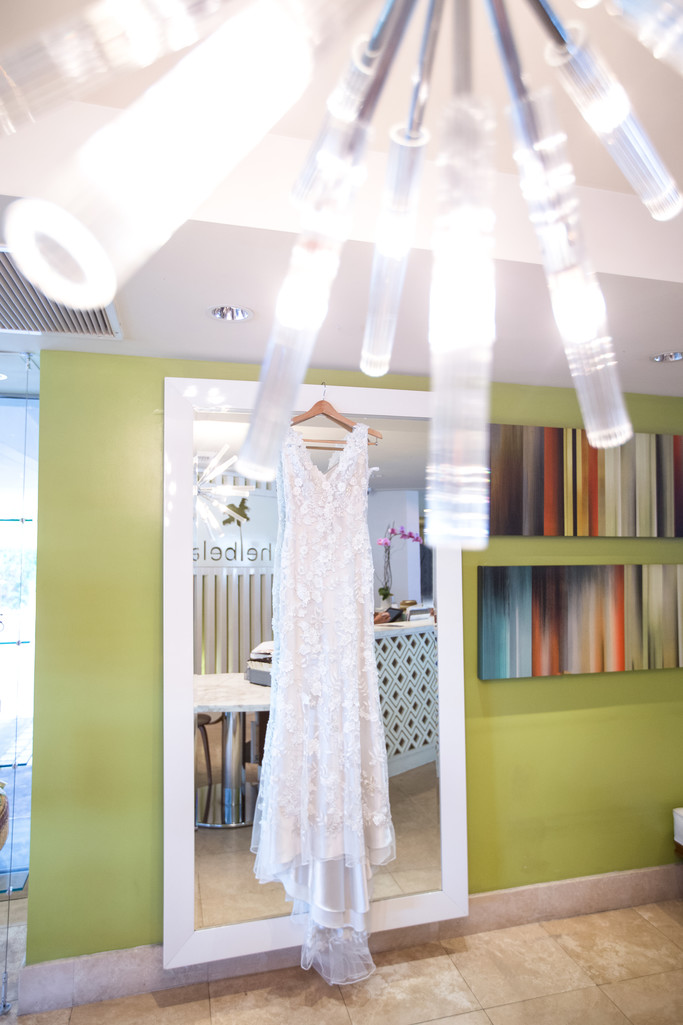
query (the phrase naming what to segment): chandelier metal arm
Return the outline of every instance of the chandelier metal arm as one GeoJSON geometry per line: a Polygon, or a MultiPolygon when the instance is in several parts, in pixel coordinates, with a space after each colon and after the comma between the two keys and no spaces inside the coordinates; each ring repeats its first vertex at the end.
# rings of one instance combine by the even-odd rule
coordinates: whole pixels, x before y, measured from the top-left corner
{"type": "Polygon", "coordinates": [[[521,66],[515,41],[504,0],[486,0],[494,35],[496,40],[506,81],[511,98],[511,113],[518,142],[531,151],[538,151],[539,133],[532,105],[529,101],[529,93],[521,66]]]}
{"type": "Polygon", "coordinates": [[[571,43],[571,38],[565,29],[557,15],[546,0],[528,0],[532,9],[537,16],[552,39],[557,45],[568,47],[571,43]]]}
{"type": "Polygon", "coordinates": [[[506,80],[511,96],[522,102],[527,96],[527,90],[510,22],[504,0],[487,0],[487,5],[494,34],[502,60],[506,80]]]}
{"type": "Polygon", "coordinates": [[[397,8],[396,0],[387,0],[384,7],[381,12],[365,47],[365,52],[362,59],[364,64],[369,68],[373,60],[378,56],[382,49],[393,18],[397,8]]]}
{"type": "Polygon", "coordinates": [[[412,247],[421,173],[429,134],[422,126],[429,93],[436,44],[445,0],[430,0],[423,31],[417,65],[412,78],[413,86],[409,111],[405,125],[399,124],[392,128],[384,189],[377,227],[367,315],[360,364],[362,370],[372,376],[380,376],[387,372],[394,340],[408,256],[412,247]]]}
{"type": "Polygon", "coordinates": [[[366,93],[362,98],[358,112],[358,120],[367,123],[371,121],[390,69],[400,46],[404,33],[416,4],[416,0],[395,0],[395,12],[391,16],[386,40],[377,59],[377,66],[373,73],[373,78],[366,93]]]}
{"type": "Polygon", "coordinates": [[[453,85],[455,95],[459,96],[471,93],[472,89],[471,34],[471,7],[470,0],[454,0],[453,7],[453,50],[454,54],[453,69],[454,78],[453,85]]]}
{"type": "Polygon", "coordinates": [[[406,129],[406,133],[409,138],[417,138],[420,134],[429,93],[430,82],[436,47],[440,29],[444,0],[430,0],[414,79],[414,83],[406,129]]]}

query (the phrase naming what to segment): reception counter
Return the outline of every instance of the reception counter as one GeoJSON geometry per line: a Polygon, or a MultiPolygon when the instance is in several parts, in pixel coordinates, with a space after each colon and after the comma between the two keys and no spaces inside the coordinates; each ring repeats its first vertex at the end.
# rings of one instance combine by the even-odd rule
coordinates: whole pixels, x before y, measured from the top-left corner
{"type": "Polygon", "coordinates": [[[375,626],[375,644],[381,706],[384,723],[390,776],[435,760],[438,731],[437,627],[432,619],[426,619],[375,626]]]}

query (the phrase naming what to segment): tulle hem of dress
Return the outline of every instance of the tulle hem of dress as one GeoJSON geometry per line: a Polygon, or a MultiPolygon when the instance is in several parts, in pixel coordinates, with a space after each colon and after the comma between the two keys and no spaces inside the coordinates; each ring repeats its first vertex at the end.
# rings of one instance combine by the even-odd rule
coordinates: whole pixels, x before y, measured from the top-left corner
{"type": "Polygon", "coordinates": [[[306,970],[312,968],[330,985],[340,985],[353,984],[369,977],[375,970],[375,965],[369,950],[367,932],[349,927],[336,929],[321,927],[309,916],[306,934],[301,953],[301,967],[306,970]]]}
{"type": "Polygon", "coordinates": [[[372,867],[367,860],[349,866],[343,858],[292,866],[274,877],[284,886],[288,900],[293,902],[292,917],[306,916],[306,928],[301,954],[301,967],[307,970],[313,967],[328,984],[350,984],[366,978],[376,969],[368,945],[368,929],[371,892],[372,867]]]}

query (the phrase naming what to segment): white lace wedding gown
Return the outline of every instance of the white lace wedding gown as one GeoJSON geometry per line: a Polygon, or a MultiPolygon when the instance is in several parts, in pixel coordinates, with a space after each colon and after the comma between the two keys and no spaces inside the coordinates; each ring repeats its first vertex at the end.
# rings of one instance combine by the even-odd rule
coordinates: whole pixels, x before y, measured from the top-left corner
{"type": "Polygon", "coordinates": [[[306,936],[302,950],[302,968],[314,967],[329,984],[353,982],[368,976],[375,969],[368,947],[368,920],[372,869],[395,858],[395,841],[388,799],[388,777],[383,724],[379,704],[373,630],[373,568],[367,524],[367,426],[357,424],[334,466],[325,474],[314,465],[301,437],[291,429],[284,443],[277,481],[279,524],[273,611],[274,640],[271,706],[253,834],[254,872],[261,882],[279,880],[294,903],[293,914],[308,913],[306,936]]]}

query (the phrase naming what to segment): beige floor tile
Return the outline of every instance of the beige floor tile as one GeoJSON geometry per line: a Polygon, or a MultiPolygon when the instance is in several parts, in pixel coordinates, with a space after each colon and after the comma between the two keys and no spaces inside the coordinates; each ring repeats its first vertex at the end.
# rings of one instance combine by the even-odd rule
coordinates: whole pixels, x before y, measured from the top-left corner
{"type": "MultiPolygon", "coordinates": [[[[370,937],[370,947],[373,957],[377,961],[377,957],[386,958],[394,950],[398,959],[407,957],[406,952],[409,948],[420,948],[438,942],[438,923],[423,923],[421,924],[386,930],[378,933],[373,933],[370,937]]],[[[443,948],[437,951],[435,947],[435,956],[442,956],[443,948]]]]}
{"type": "Polygon", "coordinates": [[[491,1021],[486,1012],[482,1010],[480,1010],[429,1021],[428,1025],[491,1025],[491,1021]]]}
{"type": "Polygon", "coordinates": [[[314,971],[305,972],[298,967],[210,983],[211,1007],[211,1025],[280,1025],[349,1025],[349,1019],[339,987],[327,985],[314,971]]]}
{"type": "Polygon", "coordinates": [[[680,1025],[683,1021],[683,969],[671,972],[618,982],[601,987],[603,991],[624,1013],[633,1025],[680,1025]]]}
{"type": "Polygon", "coordinates": [[[391,802],[392,819],[396,830],[399,832],[404,829],[408,830],[418,828],[435,831],[439,830],[439,813],[438,802],[435,792],[416,797],[398,793],[391,802]]]}
{"type": "MultiPolygon", "coordinates": [[[[28,901],[26,897],[17,897],[9,901],[9,920],[10,924],[26,924],[28,901]]],[[[3,921],[7,921],[8,914],[5,900],[0,903],[0,915],[3,921]]]]}
{"type": "Polygon", "coordinates": [[[674,970],[683,967],[683,951],[633,909],[629,908],[568,919],[543,923],[543,927],[589,975],[597,984],[601,984],[674,970]]]}
{"type": "MultiPolygon", "coordinates": [[[[211,1025],[211,1015],[208,983],[127,997],[74,1007],[68,1025],[211,1025]]],[[[23,1019],[19,1018],[19,1025],[23,1025],[23,1019]]]]}
{"type": "Polygon", "coordinates": [[[415,833],[428,833],[433,836],[437,836],[439,832],[439,817],[437,800],[433,794],[428,794],[423,797],[415,796],[399,795],[391,805],[392,818],[398,837],[415,833]]]}
{"type": "Polygon", "coordinates": [[[395,798],[400,795],[421,797],[438,792],[438,780],[436,774],[436,762],[431,762],[427,764],[391,777],[389,781],[390,797],[395,798]]]}
{"type": "Polygon", "coordinates": [[[220,856],[226,853],[233,853],[239,851],[246,851],[250,849],[252,833],[251,827],[227,829],[199,827],[195,832],[195,854],[197,858],[205,857],[220,856]]]}
{"type": "Polygon", "coordinates": [[[387,865],[392,873],[421,869],[440,869],[441,862],[440,847],[433,834],[423,832],[416,830],[397,837],[397,854],[395,859],[387,865]]]}
{"type": "Polygon", "coordinates": [[[408,1025],[445,1018],[449,1023],[452,1017],[479,1009],[478,1002],[455,966],[437,942],[420,947],[383,953],[375,955],[376,971],[370,978],[360,983],[341,987],[352,1025],[408,1025]]]}
{"type": "Polygon", "coordinates": [[[283,887],[277,883],[260,884],[253,874],[253,856],[248,852],[235,852],[221,856],[215,855],[202,860],[198,865],[197,872],[201,903],[201,921],[204,928],[280,915],[290,915],[292,904],[286,903],[283,887]]]}
{"type": "Polygon", "coordinates": [[[676,900],[664,901],[656,905],[660,908],[681,925],[683,926],[683,899],[676,900]]]}
{"type": "Polygon", "coordinates": [[[678,946],[683,948],[683,900],[679,901],[669,901],[656,904],[641,905],[635,908],[650,924],[654,926],[670,940],[678,946]]]}
{"type": "Polygon", "coordinates": [[[289,916],[291,912],[291,906],[284,903],[281,893],[271,892],[270,896],[264,893],[255,895],[245,894],[218,900],[209,899],[202,904],[202,928],[209,928],[218,927],[228,924],[266,919],[273,917],[289,916]]]}
{"type": "Polygon", "coordinates": [[[425,868],[421,869],[400,870],[393,873],[394,879],[399,888],[399,892],[406,894],[413,894],[441,890],[441,868],[425,868]]]}
{"type": "Polygon", "coordinates": [[[0,929],[0,959],[3,965],[7,962],[7,968],[10,973],[16,973],[24,963],[26,950],[26,924],[19,923],[0,929]]]}
{"type": "Polygon", "coordinates": [[[12,1011],[7,1018],[3,1018],[3,1022],[15,1021],[20,1025],[68,1025],[71,1014],[71,1008],[66,1008],[42,1013],[21,1015],[12,1019],[12,1011]]]}
{"type": "Polygon", "coordinates": [[[488,1014],[492,1025],[564,1025],[629,1025],[628,1020],[624,1015],[598,987],[582,989],[528,1000],[488,1009],[488,1014]]]}
{"type": "Polygon", "coordinates": [[[443,945],[484,1008],[576,989],[592,985],[591,979],[547,934],[539,925],[532,924],[441,941],[443,945]]]}
{"type": "Polygon", "coordinates": [[[372,895],[374,900],[380,900],[402,895],[404,891],[398,883],[391,872],[387,870],[374,873],[372,883],[372,895]]]}
{"type": "Polygon", "coordinates": [[[437,939],[418,941],[413,944],[402,947],[394,947],[372,954],[377,967],[385,967],[391,965],[443,957],[444,953],[443,947],[437,939]]]}
{"type": "Polygon", "coordinates": [[[201,882],[206,880],[213,884],[222,885],[226,892],[238,890],[247,884],[259,885],[253,872],[254,858],[250,851],[227,851],[220,854],[216,853],[211,856],[196,860],[196,873],[201,882]]]}

